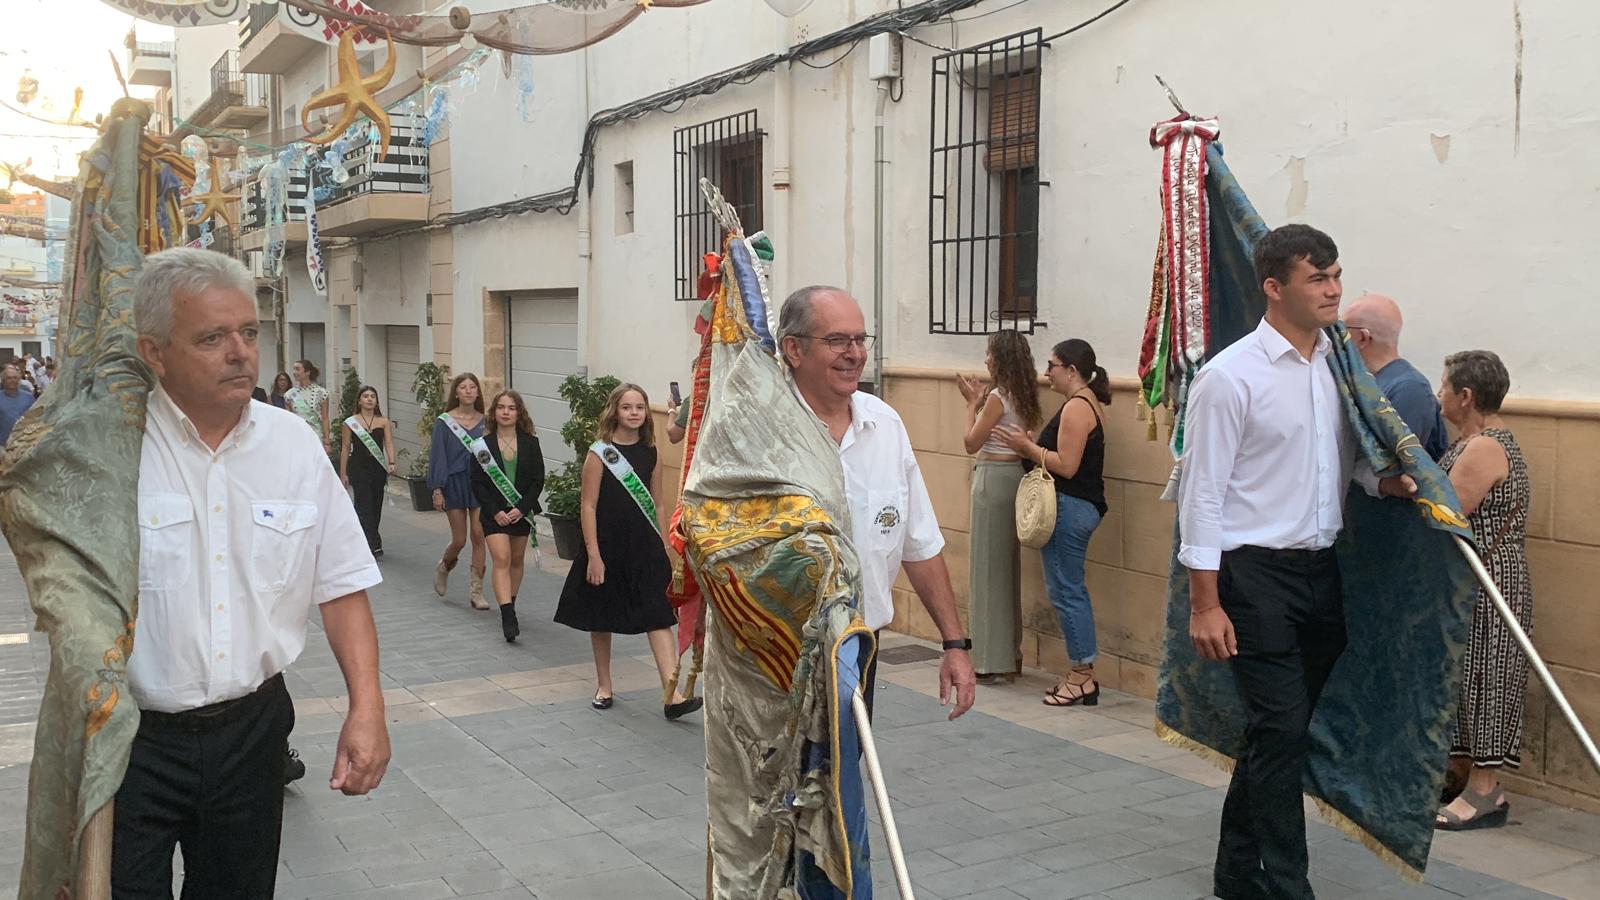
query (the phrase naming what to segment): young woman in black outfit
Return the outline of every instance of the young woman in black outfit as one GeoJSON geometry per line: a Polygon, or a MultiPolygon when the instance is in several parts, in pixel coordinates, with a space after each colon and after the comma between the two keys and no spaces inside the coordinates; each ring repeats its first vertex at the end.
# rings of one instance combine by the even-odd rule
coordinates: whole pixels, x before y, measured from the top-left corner
{"type": "Polygon", "coordinates": [[[370,436],[385,458],[380,462],[356,435],[348,422],[341,423],[340,475],[345,486],[351,488],[354,505],[370,549],[375,557],[383,556],[382,541],[379,529],[387,479],[395,470],[395,454],[390,423],[381,413],[378,391],[373,386],[363,386],[358,395],[355,419],[370,436]]]}
{"type": "Polygon", "coordinates": [[[492,425],[485,436],[490,455],[520,497],[514,505],[476,459],[470,465],[471,488],[479,504],[478,511],[488,551],[492,560],[492,587],[502,615],[503,636],[508,643],[515,641],[521,631],[514,605],[524,572],[524,562],[532,529],[531,516],[542,510],[537,499],[543,488],[545,473],[541,447],[522,396],[517,391],[503,390],[495,397],[490,407],[492,425]]]}
{"type": "Polygon", "coordinates": [[[1105,454],[1104,406],[1112,401],[1106,370],[1098,365],[1092,345],[1077,338],[1055,344],[1045,369],[1052,390],[1068,398],[1036,438],[1011,425],[995,429],[1028,469],[1041,464],[1051,473],[1057,495],[1056,526],[1048,542],[1040,550],[1047,593],[1056,611],[1073,667],[1043,699],[1046,706],[1097,705],[1100,691],[1093,665],[1098,655],[1094,613],[1085,579],[1086,556],[1090,539],[1107,511],[1103,473],[1105,454]]]}

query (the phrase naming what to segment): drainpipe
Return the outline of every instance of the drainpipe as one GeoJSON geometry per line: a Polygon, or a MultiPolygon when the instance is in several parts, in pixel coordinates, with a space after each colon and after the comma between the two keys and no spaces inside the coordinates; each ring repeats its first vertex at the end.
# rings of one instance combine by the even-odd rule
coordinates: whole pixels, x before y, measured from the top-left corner
{"type": "Polygon", "coordinates": [[[873,347],[873,382],[876,393],[883,394],[884,348],[885,327],[884,310],[885,254],[885,192],[887,160],[885,146],[885,110],[890,98],[890,80],[881,78],[877,83],[877,96],[874,123],[874,239],[873,254],[873,319],[877,337],[873,347]]]}
{"type": "MultiPolygon", "coordinates": [[[[590,338],[591,283],[590,270],[592,259],[591,237],[592,213],[591,195],[586,193],[581,180],[574,201],[577,207],[577,263],[578,327],[577,368],[580,375],[589,378],[587,361],[590,338]]],[[[582,118],[586,124],[592,116],[590,105],[589,65],[590,48],[586,47],[581,50],[582,118]]],[[[591,159],[588,177],[594,179],[594,166],[591,159]]],[[[506,376],[509,384],[510,371],[506,376]]]]}
{"type": "MultiPolygon", "coordinates": [[[[769,284],[774,304],[769,314],[776,315],[783,299],[787,296],[791,282],[790,272],[795,266],[798,255],[789,242],[791,235],[791,177],[792,94],[791,73],[788,66],[781,66],[773,71],[774,87],[772,106],[772,141],[771,214],[764,224],[780,258],[770,269],[769,284]]],[[[776,53],[788,51],[790,20],[779,15],[776,25],[776,53]]]]}

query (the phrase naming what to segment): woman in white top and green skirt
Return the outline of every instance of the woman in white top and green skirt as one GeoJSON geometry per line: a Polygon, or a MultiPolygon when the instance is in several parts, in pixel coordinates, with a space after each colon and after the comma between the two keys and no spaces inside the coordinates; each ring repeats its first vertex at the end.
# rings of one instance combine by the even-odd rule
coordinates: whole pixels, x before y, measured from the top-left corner
{"type": "Polygon", "coordinates": [[[1012,425],[1029,432],[1038,425],[1041,417],[1034,363],[1026,338],[1013,329],[991,334],[987,346],[986,365],[990,379],[987,384],[969,376],[958,376],[959,387],[968,404],[964,448],[976,456],[971,492],[969,609],[973,664],[980,684],[993,684],[1013,680],[1021,668],[1021,614],[1020,551],[1015,522],[1015,496],[1024,473],[1019,456],[994,434],[997,425],[1012,425]]]}

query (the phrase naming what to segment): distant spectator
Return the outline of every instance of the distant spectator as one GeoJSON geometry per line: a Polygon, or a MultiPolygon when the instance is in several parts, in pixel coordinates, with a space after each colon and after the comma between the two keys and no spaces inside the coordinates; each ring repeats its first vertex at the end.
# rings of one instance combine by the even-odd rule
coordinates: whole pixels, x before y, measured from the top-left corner
{"type": "Polygon", "coordinates": [[[1426,377],[1399,354],[1398,344],[1403,321],[1399,306],[1390,297],[1368,293],[1358,298],[1347,307],[1342,317],[1367,367],[1377,381],[1380,389],[1432,459],[1439,460],[1447,448],[1447,437],[1438,402],[1426,377]]]}
{"type": "MultiPolygon", "coordinates": [[[[1461,435],[1441,459],[1479,543],[1479,552],[1495,584],[1525,631],[1532,635],[1533,597],[1525,548],[1526,525],[1530,509],[1531,491],[1528,469],[1518,443],[1498,412],[1509,387],[1509,374],[1500,359],[1489,351],[1466,351],[1447,356],[1439,396],[1444,415],[1461,435]]],[[[1500,770],[1519,767],[1525,687],[1529,663],[1481,587],[1475,602],[1470,636],[1461,670],[1463,678],[1451,754],[1453,764],[1472,767],[1460,796],[1438,810],[1435,827],[1445,830],[1464,830],[1505,825],[1510,807],[1498,778],[1500,770]]]]}
{"type": "Polygon", "coordinates": [[[8,364],[0,373],[0,446],[7,442],[16,423],[31,406],[34,401],[33,395],[20,389],[23,380],[19,369],[8,364]]]}
{"type": "Polygon", "coordinates": [[[56,366],[52,359],[46,362],[41,373],[36,379],[38,387],[41,392],[55,380],[56,370],[56,366]]]}
{"type": "Polygon", "coordinates": [[[267,402],[276,407],[282,409],[288,409],[287,395],[293,386],[293,382],[287,372],[279,372],[275,377],[267,402]]]}

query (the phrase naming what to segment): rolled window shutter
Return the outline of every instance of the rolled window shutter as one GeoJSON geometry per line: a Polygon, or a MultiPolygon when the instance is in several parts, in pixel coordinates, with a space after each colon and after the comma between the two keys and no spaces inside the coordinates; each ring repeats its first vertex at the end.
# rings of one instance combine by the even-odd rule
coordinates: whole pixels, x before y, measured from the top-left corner
{"type": "Polygon", "coordinates": [[[1039,106],[1039,73],[1036,69],[1027,72],[997,73],[991,81],[988,143],[985,165],[991,172],[1030,168],[1037,166],[1039,106]]]}

